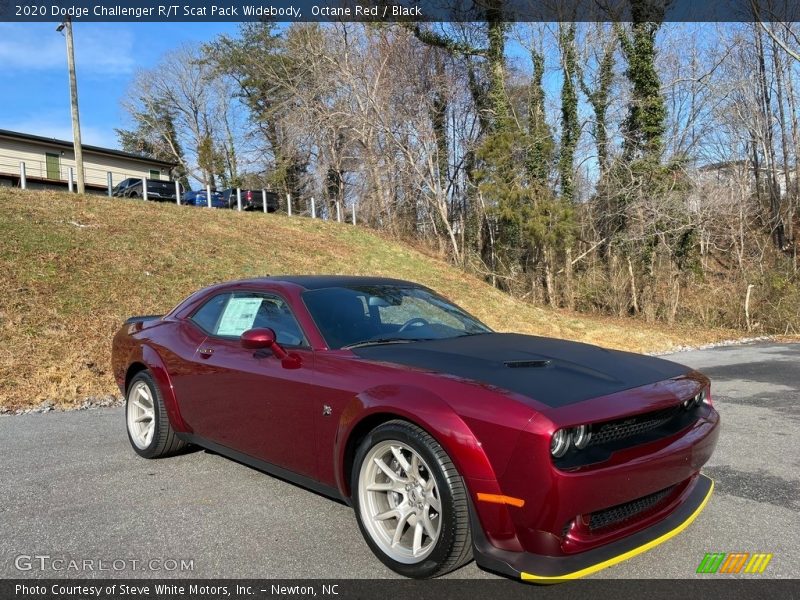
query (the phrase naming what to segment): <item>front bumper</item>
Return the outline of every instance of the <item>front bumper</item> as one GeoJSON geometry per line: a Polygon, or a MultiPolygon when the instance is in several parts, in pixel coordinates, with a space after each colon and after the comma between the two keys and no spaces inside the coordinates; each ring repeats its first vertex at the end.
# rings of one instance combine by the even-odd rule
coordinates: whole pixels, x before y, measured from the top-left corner
{"type": "Polygon", "coordinates": [[[484,535],[473,506],[471,512],[474,550],[477,564],[484,568],[532,582],[551,583],[584,577],[645,552],[677,535],[692,523],[705,507],[713,491],[714,482],[704,475],[699,475],[688,486],[682,501],[667,517],[648,527],[621,539],[596,548],[575,554],[560,556],[538,555],[526,552],[516,552],[500,549],[490,543],[484,535]]]}

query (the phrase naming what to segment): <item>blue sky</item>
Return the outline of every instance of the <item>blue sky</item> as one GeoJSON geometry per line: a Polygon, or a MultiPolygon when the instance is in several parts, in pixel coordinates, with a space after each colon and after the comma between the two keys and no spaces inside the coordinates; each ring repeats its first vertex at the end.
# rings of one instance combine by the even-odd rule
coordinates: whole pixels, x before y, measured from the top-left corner
{"type": "MultiPolygon", "coordinates": [[[[74,25],[75,48],[82,135],[85,144],[119,148],[114,129],[129,125],[120,104],[137,69],[154,67],[164,53],[183,44],[210,41],[221,33],[236,34],[240,23],[95,23],[79,22],[74,25]]],[[[68,140],[72,139],[65,40],[63,34],[56,32],[56,23],[0,23],[0,63],[3,67],[3,92],[0,96],[0,128],[68,140]]],[[[509,53],[513,58],[522,53],[513,40],[509,40],[509,53]]]]}
{"type": "MultiPolygon", "coordinates": [[[[127,125],[120,103],[137,68],[152,68],[164,52],[185,43],[209,41],[220,33],[235,33],[238,29],[238,23],[76,23],[74,29],[81,126],[84,143],[114,148],[118,147],[114,128],[127,125]]],[[[0,128],[68,140],[72,140],[65,41],[62,34],[56,32],[55,23],[0,23],[0,63],[3,67],[3,92],[0,96],[0,128]]]]}

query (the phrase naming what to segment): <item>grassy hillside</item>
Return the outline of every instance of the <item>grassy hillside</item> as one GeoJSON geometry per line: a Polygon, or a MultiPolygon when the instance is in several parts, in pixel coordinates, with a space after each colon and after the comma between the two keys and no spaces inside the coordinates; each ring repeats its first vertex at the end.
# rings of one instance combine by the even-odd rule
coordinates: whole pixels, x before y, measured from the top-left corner
{"type": "Polygon", "coordinates": [[[603,319],[538,308],[514,299],[475,278],[418,251],[366,229],[305,218],[206,210],[134,201],[0,188],[0,407],[17,408],[49,401],[64,407],[88,398],[117,392],[109,370],[110,340],[123,319],[133,314],[164,313],[192,291],[215,282],[258,275],[323,273],[384,275],[414,280],[429,286],[458,303],[496,329],[568,338],[637,351],[662,350],[687,343],[696,344],[732,337],[732,332],[646,326],[639,321],[603,319]]]}

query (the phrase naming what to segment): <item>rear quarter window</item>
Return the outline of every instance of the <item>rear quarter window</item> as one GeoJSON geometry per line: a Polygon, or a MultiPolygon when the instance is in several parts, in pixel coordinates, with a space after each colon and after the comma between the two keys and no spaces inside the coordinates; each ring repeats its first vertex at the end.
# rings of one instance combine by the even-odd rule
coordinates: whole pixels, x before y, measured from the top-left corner
{"type": "Polygon", "coordinates": [[[218,322],[229,297],[231,294],[221,294],[214,297],[203,305],[200,309],[195,312],[191,319],[194,322],[205,331],[212,334],[216,331],[218,322]]]}

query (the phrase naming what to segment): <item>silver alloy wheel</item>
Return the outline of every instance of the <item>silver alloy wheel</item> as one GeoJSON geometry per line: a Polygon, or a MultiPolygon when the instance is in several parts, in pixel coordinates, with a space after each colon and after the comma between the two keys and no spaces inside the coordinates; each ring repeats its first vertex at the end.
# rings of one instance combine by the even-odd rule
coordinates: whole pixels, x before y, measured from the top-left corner
{"type": "Polygon", "coordinates": [[[358,481],[359,504],[362,522],[373,540],[387,556],[400,563],[411,564],[422,562],[434,549],[441,533],[441,501],[434,477],[427,464],[417,452],[402,442],[392,440],[382,442],[371,448],[363,460],[358,481]]]}
{"type": "Polygon", "coordinates": [[[138,381],[129,390],[127,402],[127,424],[131,439],[138,448],[144,450],[151,444],[155,430],[155,409],[153,396],[149,386],[143,381],[138,381]]]}

